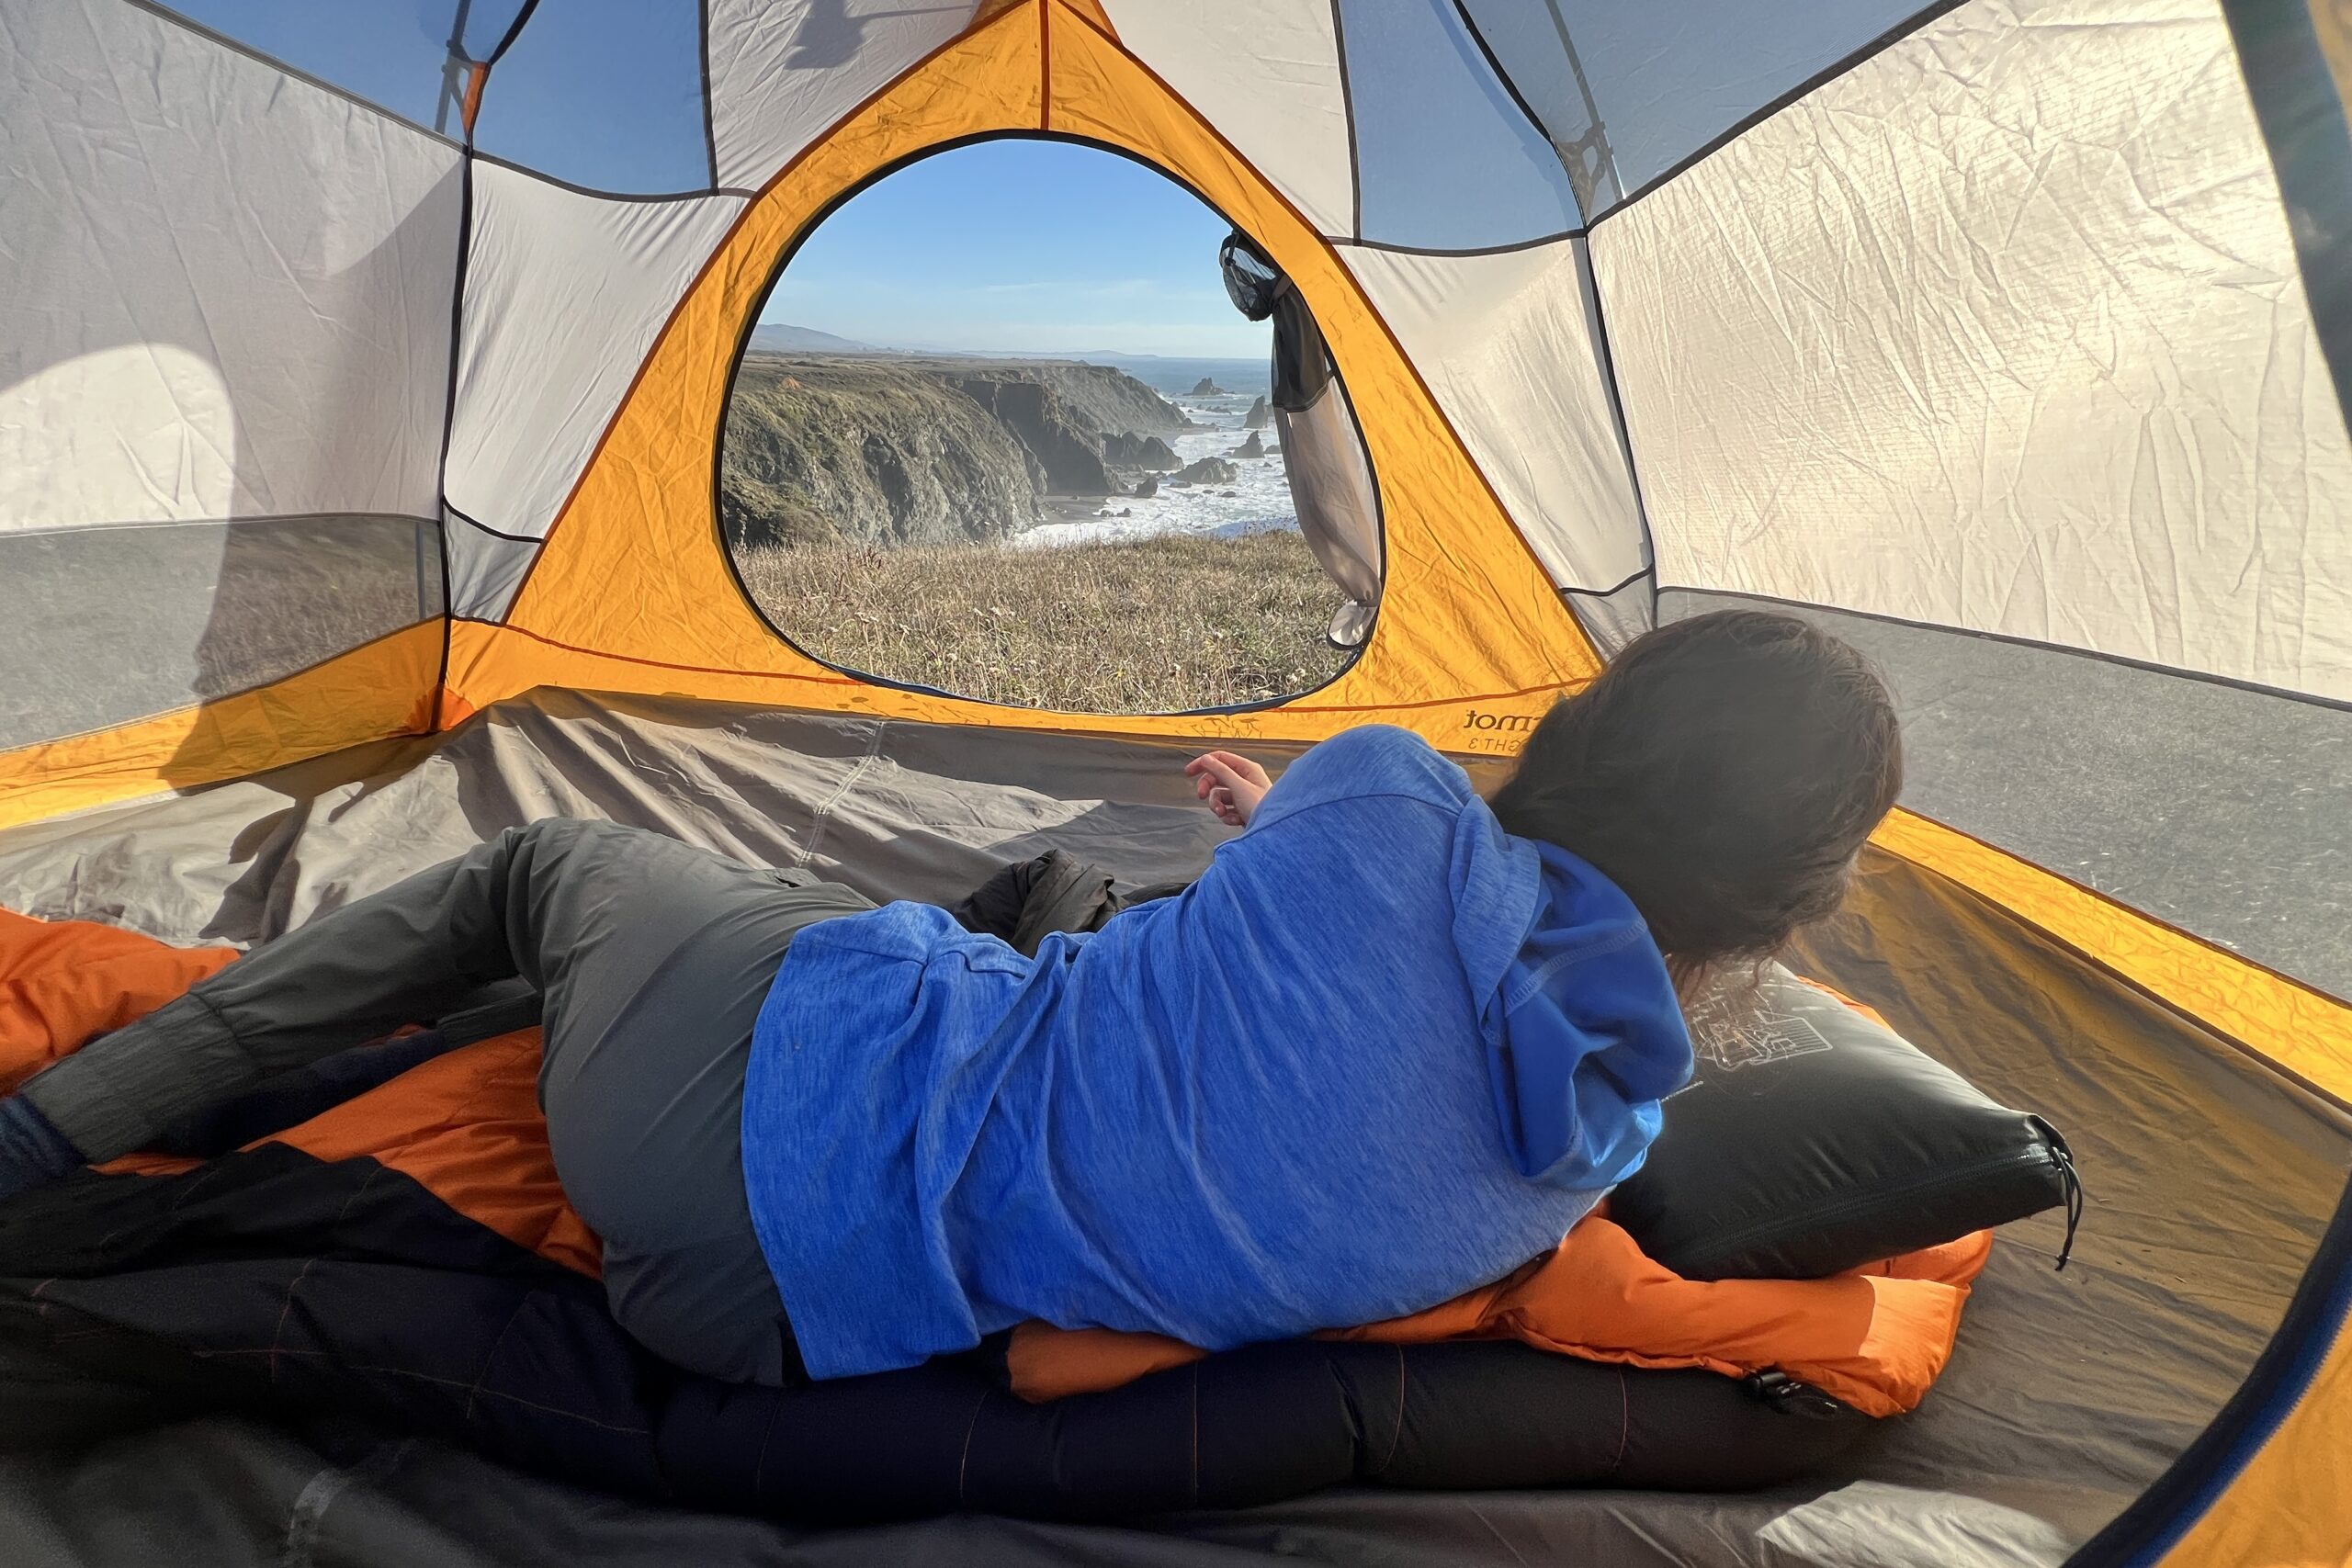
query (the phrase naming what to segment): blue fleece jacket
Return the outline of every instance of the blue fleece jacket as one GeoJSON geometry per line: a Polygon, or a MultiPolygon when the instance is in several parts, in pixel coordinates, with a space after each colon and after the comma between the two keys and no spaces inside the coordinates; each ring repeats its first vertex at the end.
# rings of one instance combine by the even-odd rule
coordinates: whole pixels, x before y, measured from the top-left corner
{"type": "Polygon", "coordinates": [[[1419,1311],[1504,1273],[1552,1246],[1610,1187],[1637,1168],[1659,1124],[1659,1101],[1688,1078],[1690,1047],[1661,957],[1623,892],[1569,853],[1507,835],[1458,768],[1408,731],[1367,727],[1322,743],[1298,761],[1187,892],[1122,913],[1095,935],[1050,937],[1034,961],[923,905],[898,904],[808,928],[795,937],[756,1030],[742,1119],[746,1185],[759,1235],[811,1374],[829,1378],[910,1365],[1025,1319],[1159,1332],[1212,1349],[1419,1311]]]}

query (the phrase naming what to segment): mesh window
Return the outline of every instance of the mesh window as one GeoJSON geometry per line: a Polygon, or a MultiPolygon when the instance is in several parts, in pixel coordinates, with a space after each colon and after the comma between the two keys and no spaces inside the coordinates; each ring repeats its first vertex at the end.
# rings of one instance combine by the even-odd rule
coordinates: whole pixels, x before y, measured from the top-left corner
{"type": "Polygon", "coordinates": [[[443,612],[439,540],[435,525],[407,518],[341,516],[78,529],[0,537],[0,749],[100,728],[261,686],[443,612]]]}
{"type": "Polygon", "coordinates": [[[233,41],[427,128],[459,136],[464,73],[451,68],[453,41],[469,60],[487,56],[511,26],[524,0],[180,0],[169,8],[233,41]]]}
{"type": "Polygon", "coordinates": [[[1450,0],[1342,0],[1343,44],[1358,164],[1361,238],[1374,243],[1444,250],[1511,245],[1571,231],[1580,224],[1576,199],[1558,153],[1501,85],[1450,0]]]}
{"type": "Polygon", "coordinates": [[[701,24],[696,7],[664,0],[540,0],[529,21],[489,76],[475,130],[475,144],[481,151],[572,184],[601,191],[631,194],[670,193],[708,187],[711,173],[704,121],[701,24]]]}
{"type": "MultiPolygon", "coordinates": [[[[2352,818],[2352,712],[2041,647],[1805,606],[1793,611],[1857,645],[1885,675],[1903,717],[1905,758],[1905,805],[2337,996],[2352,995],[2352,850],[2342,825],[2352,818]]],[[[1752,601],[1671,588],[1661,597],[1660,615],[1670,620],[1752,601]]]]}
{"type": "Polygon", "coordinates": [[[1657,179],[1804,83],[1921,12],[1917,0],[1679,0],[1673,5],[1629,5],[1621,0],[1464,0],[1481,32],[1556,142],[1581,145],[1595,178],[1592,217],[1657,179]],[[1589,109],[1586,87],[1600,113],[1598,129],[1589,109]]]}

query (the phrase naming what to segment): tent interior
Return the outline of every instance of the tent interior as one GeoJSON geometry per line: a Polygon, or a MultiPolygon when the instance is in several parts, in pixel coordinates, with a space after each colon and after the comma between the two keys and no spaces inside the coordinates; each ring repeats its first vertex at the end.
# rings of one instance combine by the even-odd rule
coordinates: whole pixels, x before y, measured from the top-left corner
{"type": "Polygon", "coordinates": [[[1532,720],[1644,626],[1729,604],[1783,604],[1849,637],[1884,670],[1905,718],[1907,788],[1845,909],[1791,956],[1996,1098],[2064,1129],[2089,1200],[2064,1271],[2057,1214],[2005,1226],[1936,1391],[1804,1481],[1751,1494],[1345,1488],[1260,1507],[1097,1525],[956,1517],[840,1530],[602,1495],[402,1433],[170,1407],[1,1338],[0,1556],[12,1562],[2324,1562],[2352,1556],[2352,229],[2351,42],[2340,7],[2234,0],[1884,0],[1624,7],[1578,0],[720,0],[650,15],[608,0],[480,0],[312,10],[263,0],[0,0],[0,909],[120,925],[176,944],[254,944],[525,821],[570,814],[643,826],[756,864],[818,871],[876,898],[953,899],[1009,861],[1066,848],[1136,886],[1195,875],[1222,835],[1179,770],[1207,738],[1278,765],[1352,724],[1404,724],[1492,780],[1532,720]],[[746,598],[717,525],[718,442],[735,363],[797,240],[864,184],[945,145],[1007,134],[1061,136],[1136,156],[1187,186],[1264,248],[1312,309],[1377,483],[1382,572],[1363,655],[1321,691],[1232,712],[1091,716],[994,706],[826,666],[784,638],[746,598]]]}

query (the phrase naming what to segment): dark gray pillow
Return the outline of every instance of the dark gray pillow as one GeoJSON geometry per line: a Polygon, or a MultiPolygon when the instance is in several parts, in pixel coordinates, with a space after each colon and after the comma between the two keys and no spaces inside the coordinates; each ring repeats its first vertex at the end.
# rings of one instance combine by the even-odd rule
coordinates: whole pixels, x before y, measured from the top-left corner
{"type": "Polygon", "coordinates": [[[2040,1117],[1998,1104],[1946,1066],[1836,998],[1774,968],[1754,996],[1708,1001],[1691,1009],[1697,1074],[1665,1107],[1664,1130],[1641,1170],[1612,1192],[1609,1212],[1657,1261],[1689,1279],[1815,1278],[1940,1243],[2068,1203],[2070,1244],[2080,1192],[2064,1139],[2040,1117]]]}

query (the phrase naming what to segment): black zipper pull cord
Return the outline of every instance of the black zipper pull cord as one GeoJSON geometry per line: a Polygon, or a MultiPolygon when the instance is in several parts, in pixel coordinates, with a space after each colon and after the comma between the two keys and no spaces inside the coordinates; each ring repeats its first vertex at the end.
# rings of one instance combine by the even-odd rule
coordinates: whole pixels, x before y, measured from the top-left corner
{"type": "Polygon", "coordinates": [[[2064,1138],[2052,1124],[2037,1115],[2029,1117],[2029,1122],[2045,1140],[2052,1158],[2059,1172],[2064,1186],[2066,1224],[2062,1247],[2055,1264],[2055,1271],[2063,1271],[2067,1264],[2086,1207],[2086,1194],[2068,1145],[2064,1138]]]}

